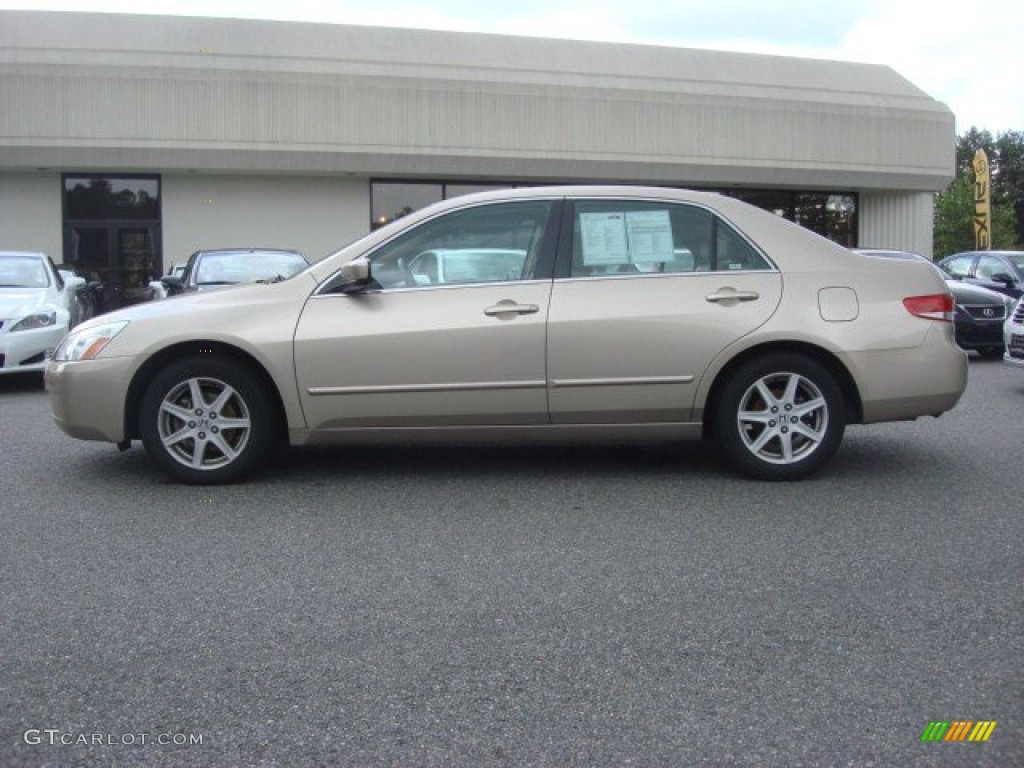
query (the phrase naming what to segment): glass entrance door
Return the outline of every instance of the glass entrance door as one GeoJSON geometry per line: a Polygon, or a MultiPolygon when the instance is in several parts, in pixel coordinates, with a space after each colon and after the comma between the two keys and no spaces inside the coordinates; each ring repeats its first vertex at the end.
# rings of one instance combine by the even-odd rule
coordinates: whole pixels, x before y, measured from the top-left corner
{"type": "Polygon", "coordinates": [[[162,274],[160,190],[159,177],[89,177],[66,175],[64,179],[64,262],[82,276],[103,283],[100,311],[109,311],[119,307],[147,300],[149,296],[148,282],[162,274]]]}

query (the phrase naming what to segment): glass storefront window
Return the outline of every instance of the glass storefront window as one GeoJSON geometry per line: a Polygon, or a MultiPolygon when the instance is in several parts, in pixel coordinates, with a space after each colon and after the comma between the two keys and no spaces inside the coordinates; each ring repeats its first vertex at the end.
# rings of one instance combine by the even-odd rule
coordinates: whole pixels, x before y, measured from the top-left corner
{"type": "Polygon", "coordinates": [[[159,179],[152,177],[148,178],[88,177],[66,176],[64,180],[66,205],[65,216],[71,219],[159,219],[159,179]]]}
{"type": "MultiPolygon", "coordinates": [[[[857,247],[857,195],[852,192],[808,192],[785,190],[733,189],[713,190],[734,197],[793,221],[847,247],[857,247]]],[[[372,181],[371,186],[372,230],[434,202],[476,192],[521,186],[513,183],[389,181],[372,181]]]]}
{"type": "Polygon", "coordinates": [[[371,186],[371,229],[376,229],[428,205],[443,200],[443,184],[437,183],[402,182],[373,182],[371,186]]]}

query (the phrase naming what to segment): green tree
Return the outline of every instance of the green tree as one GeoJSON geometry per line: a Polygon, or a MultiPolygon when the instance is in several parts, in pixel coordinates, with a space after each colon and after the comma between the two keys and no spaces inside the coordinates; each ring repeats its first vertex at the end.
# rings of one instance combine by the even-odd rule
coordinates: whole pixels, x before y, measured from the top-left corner
{"type": "MultiPolygon", "coordinates": [[[[974,229],[974,183],[972,175],[960,174],[946,191],[937,195],[934,212],[934,253],[936,260],[952,253],[975,250],[974,229]]],[[[1014,211],[1007,204],[992,202],[992,230],[991,235],[992,249],[1013,249],[1016,239],[1014,211]]]]}
{"type": "Polygon", "coordinates": [[[991,180],[991,197],[994,211],[1006,209],[1013,220],[1011,239],[999,242],[994,239],[992,248],[1007,248],[1024,243],[1024,131],[1010,131],[993,136],[990,132],[973,127],[956,140],[956,168],[957,178],[965,177],[973,181],[972,160],[978,148],[984,149],[989,159],[991,180]]]}

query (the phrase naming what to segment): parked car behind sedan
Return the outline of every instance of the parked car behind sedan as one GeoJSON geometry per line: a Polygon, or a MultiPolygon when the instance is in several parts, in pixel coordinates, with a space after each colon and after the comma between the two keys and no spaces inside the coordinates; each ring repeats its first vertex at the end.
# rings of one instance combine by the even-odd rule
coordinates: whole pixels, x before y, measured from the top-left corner
{"type": "Polygon", "coordinates": [[[963,349],[976,351],[982,356],[988,358],[1001,358],[1004,352],[1003,325],[1005,320],[1015,303],[1013,299],[1005,294],[956,280],[924,256],[913,252],[877,249],[857,249],[858,253],[885,258],[918,260],[931,264],[945,280],[955,300],[954,330],[956,342],[963,349]]]}
{"type": "Polygon", "coordinates": [[[1024,293],[1024,251],[977,251],[954,254],[939,261],[939,266],[956,280],[990,289],[1007,295],[1013,298],[1020,298],[1024,293]]]}
{"type": "Polygon", "coordinates": [[[40,252],[0,251],[0,374],[39,371],[45,368],[49,356],[67,331],[81,319],[84,312],[76,293],[78,287],[85,284],[85,280],[72,275],[66,280],[49,257],[40,252]]]}
{"type": "Polygon", "coordinates": [[[1024,367],[1024,297],[1017,301],[1015,309],[1007,319],[1004,325],[1005,352],[1004,361],[1009,364],[1020,367],[1024,367]]]}
{"type": "Polygon", "coordinates": [[[165,277],[169,277],[181,279],[185,274],[186,264],[172,264],[163,277],[153,280],[149,282],[150,299],[153,300],[167,298],[170,294],[168,287],[164,281],[165,277]]]}
{"type": "Polygon", "coordinates": [[[309,266],[308,260],[300,253],[295,250],[251,248],[233,248],[229,249],[201,250],[192,254],[179,276],[170,274],[161,279],[168,295],[217,289],[246,283],[279,281],[294,276],[309,266]]]}
{"type": "Polygon", "coordinates": [[[663,440],[714,438],[733,467],[754,477],[773,480],[799,479],[821,469],[837,452],[847,425],[937,416],[955,405],[967,384],[967,355],[954,344],[953,299],[940,275],[925,263],[861,256],[761,209],[721,195],[668,189],[617,187],[550,187],[496,191],[451,198],[384,226],[287,280],[189,296],[125,309],[92,321],[66,337],[46,373],[55,422],[72,437],[128,445],[140,439],[154,462],[175,480],[191,483],[233,482],[254,472],[278,438],[299,445],[325,442],[539,440],[663,440]],[[494,249],[500,269],[475,268],[470,282],[429,281],[405,268],[426,252],[494,249]],[[510,269],[508,251],[525,253],[520,269],[510,269]]]}

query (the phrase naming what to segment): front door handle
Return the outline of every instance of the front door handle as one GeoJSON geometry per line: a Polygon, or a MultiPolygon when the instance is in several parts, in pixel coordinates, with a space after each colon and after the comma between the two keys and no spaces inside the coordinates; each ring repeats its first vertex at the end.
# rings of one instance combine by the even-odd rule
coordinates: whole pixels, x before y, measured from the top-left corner
{"type": "Polygon", "coordinates": [[[727,305],[732,305],[741,302],[753,301],[759,299],[759,293],[752,291],[737,291],[731,288],[724,288],[715,293],[705,296],[705,300],[712,303],[721,303],[727,305]]]}
{"type": "Polygon", "coordinates": [[[484,308],[484,313],[489,316],[496,317],[530,314],[539,312],[539,306],[534,304],[519,304],[511,300],[502,300],[495,305],[484,308]]]}

